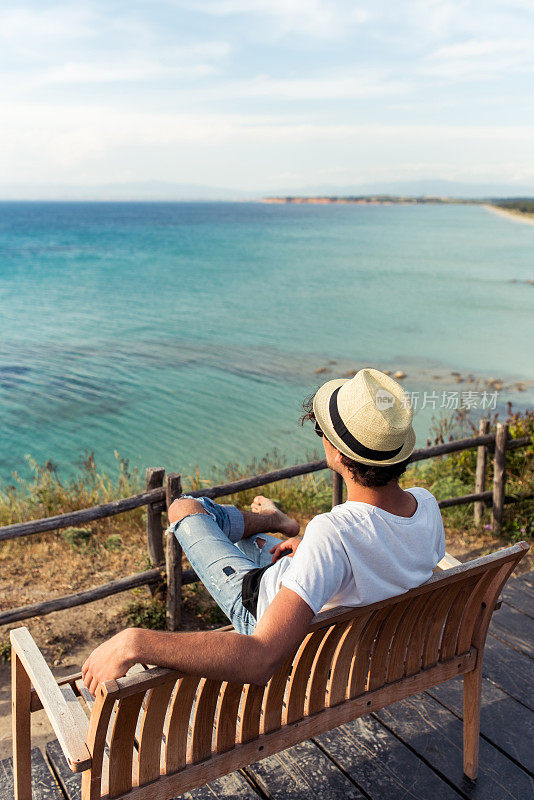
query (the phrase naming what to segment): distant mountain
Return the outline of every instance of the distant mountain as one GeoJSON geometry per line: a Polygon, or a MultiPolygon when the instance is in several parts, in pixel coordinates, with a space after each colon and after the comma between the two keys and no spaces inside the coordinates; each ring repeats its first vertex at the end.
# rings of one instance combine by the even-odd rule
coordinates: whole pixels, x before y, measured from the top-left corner
{"type": "Polygon", "coordinates": [[[237,189],[189,184],[177,184],[160,181],[145,181],[147,182],[116,183],[94,186],[78,186],[61,184],[53,185],[40,184],[12,185],[0,185],[0,200],[108,201],[196,201],[241,200],[258,197],[257,193],[252,193],[237,189]]]}
{"type": "Polygon", "coordinates": [[[294,187],[277,187],[266,190],[260,187],[257,191],[247,191],[242,189],[155,181],[116,183],[92,186],[57,184],[42,184],[0,185],[0,200],[105,201],[230,201],[256,200],[268,196],[334,196],[391,194],[389,195],[470,198],[534,197],[534,186],[490,183],[464,183],[440,179],[426,179],[413,181],[395,181],[345,185],[341,186],[328,184],[294,187]]]}
{"type": "Polygon", "coordinates": [[[328,185],[308,186],[294,191],[281,193],[289,195],[316,196],[321,195],[334,196],[391,194],[389,195],[467,198],[520,197],[534,197],[534,186],[529,186],[513,184],[481,183],[465,183],[440,179],[424,179],[414,181],[382,182],[340,186],[328,185]]]}

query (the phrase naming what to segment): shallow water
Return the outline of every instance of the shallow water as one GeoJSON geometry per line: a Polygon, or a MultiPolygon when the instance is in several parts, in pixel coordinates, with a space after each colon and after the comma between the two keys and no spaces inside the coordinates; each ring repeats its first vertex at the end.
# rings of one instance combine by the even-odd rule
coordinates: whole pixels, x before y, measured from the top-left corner
{"type": "MultiPolygon", "coordinates": [[[[26,473],[26,452],[41,462],[51,458],[66,475],[86,450],[94,450],[101,465],[112,468],[115,450],[135,463],[188,472],[198,462],[203,469],[231,461],[246,462],[276,448],[291,461],[306,459],[317,445],[316,436],[296,424],[301,399],[325,380],[362,365],[405,370],[408,391],[463,391],[475,385],[457,384],[451,371],[526,383],[527,392],[504,389],[499,396],[500,408],[508,398],[519,406],[532,405],[534,371],[532,353],[534,278],[534,228],[497,216],[478,206],[299,206],[252,203],[4,203],[0,205],[0,475],[7,480],[12,470],[26,473]]],[[[423,446],[433,413],[440,414],[440,400],[435,411],[430,406],[416,414],[415,426],[423,446]]]]}

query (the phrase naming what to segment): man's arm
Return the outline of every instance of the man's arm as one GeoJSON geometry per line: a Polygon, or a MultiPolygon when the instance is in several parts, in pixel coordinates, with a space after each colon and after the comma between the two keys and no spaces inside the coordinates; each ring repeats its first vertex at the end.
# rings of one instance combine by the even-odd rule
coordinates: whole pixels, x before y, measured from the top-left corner
{"type": "Polygon", "coordinates": [[[198,675],[220,680],[249,683],[265,684],[280,665],[300,644],[314,615],[307,603],[289,588],[282,587],[260,620],[252,636],[229,631],[208,631],[185,633],[174,633],[132,628],[121,632],[95,649],[83,665],[82,674],[86,686],[94,695],[98,683],[124,676],[128,669],[136,663],[148,663],[174,669],[186,674],[198,675]]]}

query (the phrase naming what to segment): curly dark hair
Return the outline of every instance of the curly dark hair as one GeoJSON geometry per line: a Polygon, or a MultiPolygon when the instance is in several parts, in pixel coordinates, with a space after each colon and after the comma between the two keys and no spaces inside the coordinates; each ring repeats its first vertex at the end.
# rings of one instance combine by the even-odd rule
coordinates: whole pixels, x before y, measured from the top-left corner
{"type": "MultiPolygon", "coordinates": [[[[341,462],[350,472],[354,481],[367,488],[375,488],[385,486],[392,480],[398,480],[406,470],[410,459],[406,459],[393,465],[383,467],[372,465],[367,465],[349,458],[345,454],[341,453],[341,462]]],[[[308,421],[315,423],[316,419],[313,409],[313,401],[315,394],[305,398],[303,402],[303,413],[299,420],[301,425],[308,421]]]]}

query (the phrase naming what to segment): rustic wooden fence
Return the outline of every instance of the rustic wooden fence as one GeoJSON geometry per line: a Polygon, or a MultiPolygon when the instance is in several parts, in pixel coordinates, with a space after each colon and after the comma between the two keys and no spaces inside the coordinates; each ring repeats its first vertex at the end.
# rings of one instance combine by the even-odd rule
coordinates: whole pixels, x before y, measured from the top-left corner
{"type": "MultiPolygon", "coordinates": [[[[179,474],[168,474],[165,481],[165,470],[149,468],[146,472],[146,492],[106,504],[51,517],[0,527],[0,542],[11,539],[79,525],[120,514],[147,505],[146,531],[148,552],[152,565],[151,569],[81,592],[0,612],[0,625],[11,624],[22,620],[81,605],[141,586],[155,587],[166,575],[167,591],[167,629],[176,630],[180,623],[181,605],[181,586],[197,581],[198,577],[193,570],[182,571],[181,549],[175,536],[168,537],[164,548],[162,516],[172,502],[182,494],[181,478],[179,474]]],[[[496,433],[489,434],[489,420],[481,420],[478,436],[415,450],[409,461],[415,462],[477,447],[476,479],[473,493],[439,501],[440,508],[474,503],[474,522],[479,524],[483,517],[485,507],[491,505],[494,534],[500,534],[504,503],[523,499],[505,496],[505,451],[529,445],[530,437],[510,438],[507,424],[497,424],[496,433]],[[485,491],[486,477],[487,453],[494,450],[494,473],[492,490],[485,491]]],[[[294,466],[250,477],[226,484],[189,492],[191,496],[217,498],[280,481],[326,469],[326,461],[320,460],[294,466]]],[[[343,502],[343,482],[340,476],[333,472],[332,505],[343,502]]]]}

